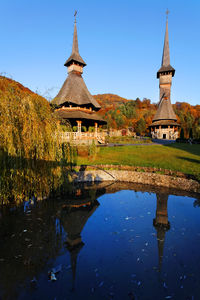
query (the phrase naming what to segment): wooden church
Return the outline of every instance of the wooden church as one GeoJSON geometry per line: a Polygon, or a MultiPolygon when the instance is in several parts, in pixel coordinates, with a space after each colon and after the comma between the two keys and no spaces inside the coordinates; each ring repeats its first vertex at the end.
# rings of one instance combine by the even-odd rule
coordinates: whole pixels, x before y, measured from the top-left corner
{"type": "Polygon", "coordinates": [[[68,70],[68,76],[60,90],[57,96],[53,99],[51,103],[55,108],[55,112],[60,119],[69,121],[72,127],[77,125],[77,133],[80,138],[82,130],[81,131],[82,126],[86,127],[88,131],[90,126],[95,128],[95,136],[97,136],[98,126],[106,124],[106,121],[101,118],[97,113],[101,107],[98,102],[94,99],[88,90],[86,85],[82,77],[83,69],[86,65],[85,61],[82,58],[79,53],[76,20],[76,12],[75,14],[75,18],[73,40],[72,52],[70,56],[65,63],[64,66],[66,66],[68,70]]]}
{"type": "Polygon", "coordinates": [[[177,122],[177,118],[174,112],[171,102],[171,92],[172,78],[175,74],[175,70],[170,64],[169,40],[168,33],[168,17],[166,23],[166,28],[164,44],[162,60],[161,68],[157,71],[157,78],[159,78],[160,98],[157,111],[152,121],[152,124],[149,126],[151,133],[152,138],[157,139],[177,140],[179,134],[178,131],[180,126],[177,122]]]}

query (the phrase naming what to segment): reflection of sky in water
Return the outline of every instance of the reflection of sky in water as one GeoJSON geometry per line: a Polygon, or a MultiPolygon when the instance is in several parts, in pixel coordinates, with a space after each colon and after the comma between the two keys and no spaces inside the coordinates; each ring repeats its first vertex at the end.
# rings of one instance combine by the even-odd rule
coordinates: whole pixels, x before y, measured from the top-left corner
{"type": "MultiPolygon", "coordinates": [[[[33,278],[34,272],[27,276],[27,281],[17,288],[20,299],[127,299],[198,299],[200,282],[200,263],[199,259],[200,247],[200,208],[194,208],[193,204],[195,199],[188,197],[169,195],[168,202],[166,195],[143,192],[123,191],[110,194],[105,194],[98,198],[99,205],[86,222],[81,234],[83,244],[80,248],[68,247],[62,242],[56,251],[54,249],[58,242],[56,238],[47,235],[47,252],[49,256],[47,261],[35,275],[37,280],[36,286],[31,286],[29,281],[33,278]],[[156,216],[156,207],[158,210],[158,200],[164,198],[168,207],[168,219],[171,227],[166,231],[161,227],[153,226],[153,220],[156,216]],[[48,270],[62,263],[62,271],[56,274],[57,282],[48,281],[48,270]],[[76,263],[76,277],[73,290],[72,274],[70,256],[70,250],[72,259],[76,263]],[[163,250],[163,259],[161,256],[163,250]]],[[[47,204],[45,208],[45,214],[40,207],[30,213],[30,217],[37,218],[41,214],[41,219],[46,218],[46,227],[53,222],[55,236],[60,236],[59,243],[66,239],[64,230],[69,227],[69,217],[73,210],[61,215],[61,205],[54,203],[53,207],[47,204]]],[[[38,239],[45,239],[45,231],[40,235],[37,230],[33,235],[38,234],[38,239]]],[[[166,211],[158,211],[159,216],[167,218],[166,211]]],[[[2,294],[5,287],[5,281],[3,285],[1,275],[0,283],[2,294]]],[[[82,211],[78,208],[80,214],[85,216],[87,211],[82,207],[82,211]]],[[[18,223],[23,222],[23,216],[18,215],[18,223]]],[[[38,250],[33,248],[31,255],[35,255],[38,250]]],[[[10,273],[13,267],[11,263],[10,273]]],[[[4,255],[0,251],[0,256],[4,255]]],[[[86,220],[84,216],[83,223],[86,220]]],[[[81,238],[76,236],[77,240],[81,238]]]]}

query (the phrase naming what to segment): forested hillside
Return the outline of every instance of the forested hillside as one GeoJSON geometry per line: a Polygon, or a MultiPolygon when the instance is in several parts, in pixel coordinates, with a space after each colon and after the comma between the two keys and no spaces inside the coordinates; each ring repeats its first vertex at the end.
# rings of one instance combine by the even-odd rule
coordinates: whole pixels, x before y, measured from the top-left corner
{"type": "MultiPolygon", "coordinates": [[[[157,108],[157,104],[151,103],[150,99],[145,98],[141,101],[138,97],[136,100],[130,100],[111,94],[102,94],[100,95],[94,95],[94,97],[100,104],[102,108],[99,113],[106,119],[110,128],[120,129],[129,127],[133,127],[136,132],[140,134],[148,134],[148,127],[151,123],[157,108]]],[[[178,121],[181,125],[184,131],[185,137],[188,138],[189,134],[193,134],[194,138],[200,138],[200,105],[193,106],[188,103],[182,102],[177,102],[172,106],[178,118],[178,121]]]]}

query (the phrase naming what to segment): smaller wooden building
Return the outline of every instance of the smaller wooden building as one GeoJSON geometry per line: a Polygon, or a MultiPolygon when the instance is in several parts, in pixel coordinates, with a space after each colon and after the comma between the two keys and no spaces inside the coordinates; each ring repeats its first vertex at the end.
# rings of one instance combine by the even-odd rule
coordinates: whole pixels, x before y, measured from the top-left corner
{"type": "Polygon", "coordinates": [[[91,126],[95,128],[96,135],[97,137],[98,126],[101,125],[106,124],[106,121],[101,118],[97,113],[101,107],[98,102],[94,99],[88,90],[84,81],[82,77],[83,69],[86,65],[85,61],[82,58],[79,53],[77,31],[76,20],[75,18],[72,52],[70,56],[67,60],[64,65],[68,68],[68,76],[60,90],[57,96],[52,100],[51,104],[55,106],[55,112],[60,119],[69,121],[72,127],[77,125],[77,132],[79,137],[81,136],[82,126],[85,126],[87,130],[91,126]]]}
{"type": "Polygon", "coordinates": [[[171,102],[171,92],[172,78],[175,74],[175,70],[170,64],[169,42],[168,33],[168,20],[167,18],[165,36],[163,52],[161,68],[157,71],[157,78],[159,78],[160,99],[157,111],[152,121],[152,124],[149,126],[151,133],[152,138],[159,139],[177,140],[179,133],[178,131],[180,126],[177,122],[177,118],[174,112],[171,102]]]}

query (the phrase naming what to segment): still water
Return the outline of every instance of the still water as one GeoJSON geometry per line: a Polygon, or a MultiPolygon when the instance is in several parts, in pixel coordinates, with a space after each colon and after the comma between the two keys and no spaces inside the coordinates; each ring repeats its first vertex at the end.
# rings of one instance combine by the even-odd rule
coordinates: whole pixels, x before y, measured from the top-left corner
{"type": "Polygon", "coordinates": [[[88,299],[185,299],[200,299],[200,201],[197,197],[167,190],[158,190],[130,185],[101,185],[97,187],[76,187],[71,193],[63,198],[32,202],[29,206],[2,210],[0,217],[0,299],[47,299],[51,300],[88,299]]]}

